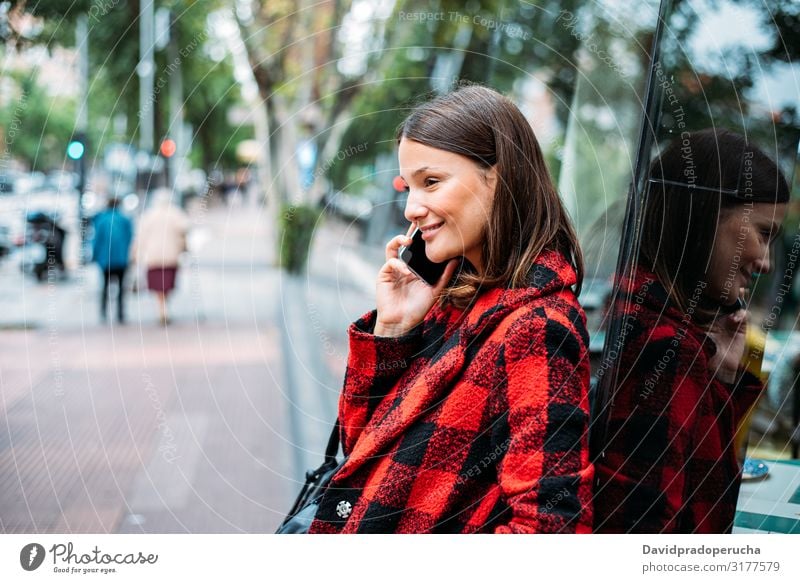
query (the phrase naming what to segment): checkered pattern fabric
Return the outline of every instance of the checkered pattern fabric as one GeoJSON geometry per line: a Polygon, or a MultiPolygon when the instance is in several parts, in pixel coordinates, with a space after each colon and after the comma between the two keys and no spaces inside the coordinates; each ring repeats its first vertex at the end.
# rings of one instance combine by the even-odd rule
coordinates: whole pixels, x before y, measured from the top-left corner
{"type": "Polygon", "coordinates": [[[615,367],[619,381],[613,395],[604,457],[596,461],[595,530],[599,532],[676,533],[728,533],[732,528],[740,482],[740,470],[733,444],[735,432],[744,416],[756,400],[762,385],[755,375],[745,373],[734,387],[720,382],[708,368],[716,349],[712,340],[669,301],[665,290],[652,273],[640,267],[632,279],[623,283],[620,307],[627,315],[625,342],[615,367]]]}
{"type": "Polygon", "coordinates": [[[349,362],[339,408],[343,448],[349,457],[327,490],[310,530],[317,533],[365,533],[590,532],[592,520],[590,500],[593,475],[587,444],[589,374],[585,317],[570,287],[577,280],[573,269],[558,252],[546,252],[530,272],[530,287],[513,290],[492,289],[481,293],[470,310],[434,307],[419,326],[400,339],[373,336],[374,311],[351,326],[349,362]]]}

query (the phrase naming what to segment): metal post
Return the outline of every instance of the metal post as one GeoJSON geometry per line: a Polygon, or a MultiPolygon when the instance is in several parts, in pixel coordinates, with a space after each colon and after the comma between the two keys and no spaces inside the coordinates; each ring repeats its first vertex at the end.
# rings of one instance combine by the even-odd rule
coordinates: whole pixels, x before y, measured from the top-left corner
{"type": "Polygon", "coordinates": [[[79,176],[77,205],[78,231],[80,235],[79,258],[79,263],[83,263],[85,257],[86,227],[84,214],[83,199],[86,188],[86,158],[88,154],[87,142],[88,116],[88,17],[85,13],[77,17],[76,28],[76,46],[78,54],[78,78],[80,102],[79,102],[76,120],[76,136],[84,146],[84,152],[76,162],[77,170],[79,176]]]}
{"type": "Polygon", "coordinates": [[[154,81],[154,13],[153,0],[141,0],[140,5],[139,25],[140,29],[140,61],[137,67],[137,73],[139,77],[139,93],[140,97],[139,110],[139,150],[152,158],[154,141],[154,109],[155,105],[153,93],[154,81]]]}
{"type": "Polygon", "coordinates": [[[169,64],[168,69],[170,73],[169,81],[170,89],[169,97],[170,111],[170,121],[167,134],[176,142],[176,151],[167,161],[169,181],[167,185],[175,193],[179,166],[183,163],[184,146],[183,113],[182,59],[179,51],[177,34],[175,28],[174,14],[170,14],[169,25],[169,42],[167,46],[169,64]]]}

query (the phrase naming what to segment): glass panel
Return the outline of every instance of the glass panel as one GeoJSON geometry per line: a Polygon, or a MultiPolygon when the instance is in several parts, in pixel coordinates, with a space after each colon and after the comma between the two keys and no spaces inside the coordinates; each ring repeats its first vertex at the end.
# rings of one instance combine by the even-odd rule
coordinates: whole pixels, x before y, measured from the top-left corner
{"type": "Polygon", "coordinates": [[[611,291],[620,244],[620,232],[625,212],[626,196],[635,165],[645,87],[650,61],[649,51],[658,17],[659,2],[641,2],[634,16],[621,3],[609,0],[585,6],[574,13],[563,11],[558,21],[563,29],[582,41],[575,57],[578,71],[568,117],[558,186],[576,226],[584,255],[586,273],[580,300],[587,314],[594,378],[601,366],[600,358],[605,340],[604,318],[606,305],[611,291]]]}
{"type": "Polygon", "coordinates": [[[777,419],[793,430],[798,421],[786,413],[794,361],[784,362],[780,377],[769,378],[774,367],[796,342],[793,326],[783,307],[797,301],[792,288],[798,245],[796,188],[790,200],[800,130],[796,34],[785,34],[798,23],[798,7],[788,2],[771,3],[768,9],[754,2],[711,1],[664,2],[661,34],[657,43],[634,183],[630,196],[603,357],[599,370],[592,442],[597,458],[596,525],[599,531],[686,532],[728,532],[733,526],[743,463],[747,474],[763,474],[764,466],[745,462],[747,434],[751,433],[752,454],[788,457],[790,431],[783,434],[783,445],[765,449],[767,435],[778,438],[777,419]]]}

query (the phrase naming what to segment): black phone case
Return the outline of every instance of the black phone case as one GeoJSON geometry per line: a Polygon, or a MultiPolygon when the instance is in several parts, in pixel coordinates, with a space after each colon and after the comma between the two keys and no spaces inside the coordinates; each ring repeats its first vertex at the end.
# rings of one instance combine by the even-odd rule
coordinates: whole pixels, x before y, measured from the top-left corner
{"type": "Polygon", "coordinates": [[[425,253],[425,243],[422,237],[422,233],[418,228],[412,236],[412,242],[410,246],[406,247],[401,247],[399,254],[400,259],[406,263],[411,271],[429,285],[434,286],[438,281],[445,269],[447,262],[439,263],[434,262],[428,259],[425,253]]]}

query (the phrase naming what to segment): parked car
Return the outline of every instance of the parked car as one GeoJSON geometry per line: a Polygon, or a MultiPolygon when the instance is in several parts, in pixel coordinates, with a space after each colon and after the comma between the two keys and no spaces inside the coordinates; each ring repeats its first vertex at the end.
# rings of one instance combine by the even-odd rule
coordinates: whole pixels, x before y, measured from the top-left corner
{"type": "Polygon", "coordinates": [[[2,172],[0,175],[0,194],[13,194],[16,189],[17,174],[12,172],[2,172]]]}
{"type": "Polygon", "coordinates": [[[54,269],[61,278],[66,274],[63,252],[66,230],[61,224],[59,216],[54,213],[36,211],[29,213],[26,217],[26,229],[24,242],[20,250],[21,256],[20,266],[23,271],[35,276],[37,280],[44,281],[47,277],[48,269],[54,269]]]}
{"type": "Polygon", "coordinates": [[[43,190],[46,186],[46,177],[43,172],[33,171],[26,173],[22,173],[17,177],[15,185],[15,191],[21,194],[35,193],[43,190]]]}
{"type": "Polygon", "coordinates": [[[14,242],[12,241],[11,228],[7,225],[0,224],[0,259],[7,256],[12,250],[14,246],[14,242]]]}

